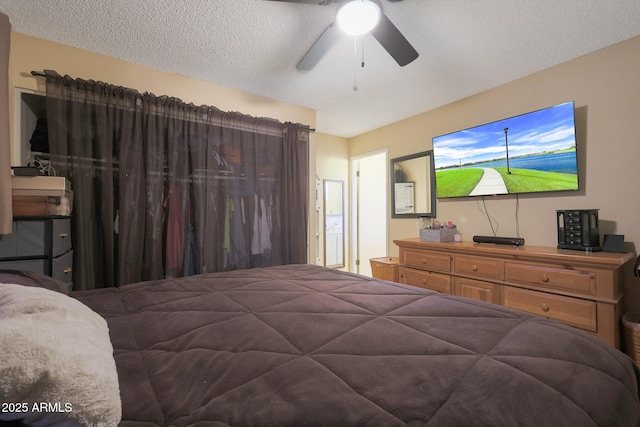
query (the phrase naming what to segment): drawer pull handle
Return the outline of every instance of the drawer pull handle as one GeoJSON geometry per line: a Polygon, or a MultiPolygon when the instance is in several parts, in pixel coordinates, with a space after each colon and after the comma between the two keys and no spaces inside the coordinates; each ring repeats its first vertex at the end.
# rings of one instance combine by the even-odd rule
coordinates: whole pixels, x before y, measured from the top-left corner
{"type": "Polygon", "coordinates": [[[67,274],[71,272],[72,270],[72,268],[68,267],[64,269],[63,272],[65,274],[67,274]]]}
{"type": "Polygon", "coordinates": [[[548,312],[550,308],[547,303],[542,303],[540,306],[541,310],[545,312],[548,312]]]}
{"type": "Polygon", "coordinates": [[[475,271],[473,272],[478,271],[478,266],[474,264],[473,266],[472,264],[472,270],[475,271]]]}
{"type": "Polygon", "coordinates": [[[64,238],[69,237],[69,233],[63,233],[59,234],[60,239],[61,238],[64,238]]]}
{"type": "Polygon", "coordinates": [[[541,277],[542,282],[547,283],[548,283],[550,279],[548,275],[544,274],[541,277]]]}
{"type": "Polygon", "coordinates": [[[427,284],[427,280],[428,279],[424,278],[423,277],[422,284],[427,284]]]}
{"type": "Polygon", "coordinates": [[[427,259],[425,258],[422,259],[422,264],[426,264],[425,265],[427,264],[427,259]]]}

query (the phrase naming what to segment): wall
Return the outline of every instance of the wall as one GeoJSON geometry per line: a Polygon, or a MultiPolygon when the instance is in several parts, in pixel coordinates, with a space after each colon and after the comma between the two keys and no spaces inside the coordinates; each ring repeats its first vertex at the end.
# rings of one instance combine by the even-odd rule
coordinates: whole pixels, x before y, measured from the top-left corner
{"type": "MultiPolygon", "coordinates": [[[[571,100],[575,100],[581,191],[574,193],[557,193],[553,195],[528,195],[519,197],[519,210],[515,211],[518,203],[514,196],[485,197],[487,210],[498,224],[497,236],[516,236],[516,211],[519,222],[519,233],[529,245],[556,246],[556,209],[599,209],[601,234],[624,234],[628,250],[636,251],[635,245],[640,244],[640,196],[637,187],[640,181],[640,36],[437,109],[432,110],[354,138],[350,142],[350,156],[389,146],[389,157],[393,158],[432,148],[431,138],[439,135],[546,107],[571,100]]],[[[491,235],[492,231],[485,215],[481,212],[484,208],[481,199],[439,200],[436,207],[438,219],[456,222],[466,241],[474,235],[491,235]]],[[[390,219],[389,254],[397,254],[398,250],[392,240],[415,235],[415,219],[390,219]]],[[[640,281],[627,273],[628,306],[640,311],[640,281]]]]}
{"type": "MultiPolygon", "coordinates": [[[[315,135],[316,149],[315,155],[316,163],[316,172],[317,176],[320,181],[319,196],[320,203],[319,208],[319,247],[317,264],[324,265],[324,227],[322,219],[322,215],[324,211],[324,205],[322,191],[322,183],[324,179],[340,180],[344,181],[344,198],[345,216],[344,220],[345,228],[345,267],[341,270],[348,270],[350,255],[348,241],[350,220],[348,207],[349,171],[349,152],[347,139],[330,135],[319,133],[315,135]]],[[[316,224],[312,224],[314,229],[316,224]]]]}
{"type": "MultiPolygon", "coordinates": [[[[44,79],[31,76],[30,71],[54,70],[62,75],[67,74],[75,78],[98,80],[135,89],[141,92],[147,91],[159,95],[169,95],[197,105],[212,105],[224,111],[235,111],[259,117],[269,117],[285,122],[303,123],[315,129],[316,115],[314,110],[293,105],[191,78],[154,69],[90,52],[13,32],[11,36],[11,47],[9,67],[9,90],[12,158],[12,165],[20,165],[18,133],[20,127],[19,118],[16,112],[20,110],[17,89],[45,92],[44,79]]],[[[309,260],[316,259],[315,246],[311,238],[309,260]]],[[[314,135],[311,134],[310,158],[315,159],[314,135]]],[[[315,176],[315,162],[310,161],[310,178],[315,176]]],[[[315,210],[310,210],[310,223],[315,223],[315,210]]],[[[310,205],[314,199],[314,188],[310,186],[310,205]]],[[[313,236],[311,229],[308,235],[313,236]]]]}

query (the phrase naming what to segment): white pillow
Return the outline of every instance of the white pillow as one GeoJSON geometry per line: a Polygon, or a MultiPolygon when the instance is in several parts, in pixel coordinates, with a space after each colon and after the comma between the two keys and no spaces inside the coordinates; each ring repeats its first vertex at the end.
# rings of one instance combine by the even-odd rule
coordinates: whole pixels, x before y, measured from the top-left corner
{"type": "Polygon", "coordinates": [[[0,421],[21,420],[26,424],[36,426],[66,425],[116,426],[121,418],[121,404],[117,374],[107,324],[103,318],[79,301],[60,293],[45,289],[11,284],[0,284],[0,421]]]}

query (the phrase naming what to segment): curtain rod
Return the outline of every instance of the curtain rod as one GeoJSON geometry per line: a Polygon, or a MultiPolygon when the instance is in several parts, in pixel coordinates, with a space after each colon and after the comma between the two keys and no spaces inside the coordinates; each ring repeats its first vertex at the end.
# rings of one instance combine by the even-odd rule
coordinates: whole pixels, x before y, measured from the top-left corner
{"type": "MultiPolygon", "coordinates": [[[[46,77],[46,74],[39,72],[35,71],[31,71],[30,74],[35,77],[46,77]]],[[[315,133],[316,129],[312,128],[309,128],[309,131],[313,133],[315,133]]]]}

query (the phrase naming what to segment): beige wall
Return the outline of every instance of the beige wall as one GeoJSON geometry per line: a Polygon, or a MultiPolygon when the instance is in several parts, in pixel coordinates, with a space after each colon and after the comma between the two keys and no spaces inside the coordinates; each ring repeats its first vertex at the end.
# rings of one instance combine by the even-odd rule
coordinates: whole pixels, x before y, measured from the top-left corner
{"type": "MultiPolygon", "coordinates": [[[[640,243],[640,119],[640,36],[632,39],[451,104],[407,119],[352,139],[350,143],[350,156],[388,146],[390,159],[396,157],[432,148],[431,137],[573,100],[575,100],[581,191],[554,195],[526,195],[519,198],[519,230],[527,245],[555,246],[557,242],[555,209],[599,209],[600,234],[624,234],[630,250],[640,243]]],[[[451,220],[458,225],[465,241],[474,235],[492,235],[480,198],[437,201],[437,215],[440,220],[451,220]]],[[[499,225],[497,236],[516,236],[516,198],[512,196],[486,197],[486,207],[499,225]]],[[[414,219],[390,219],[389,254],[398,254],[393,239],[415,235],[414,219]]],[[[628,274],[629,305],[640,310],[640,281],[628,274]]]]}

